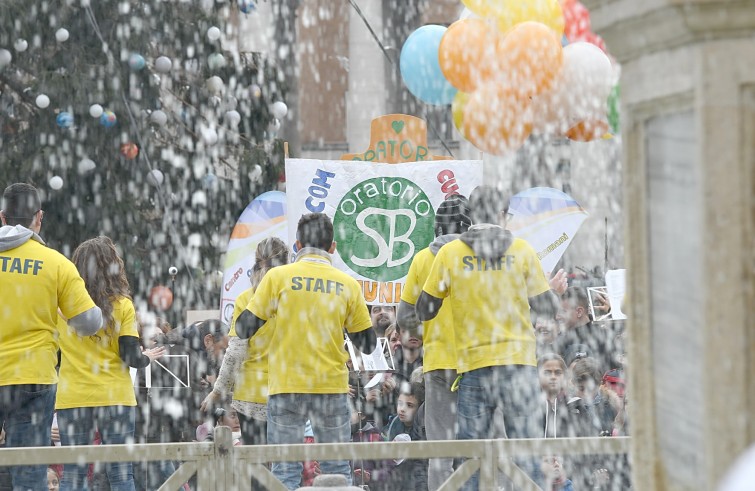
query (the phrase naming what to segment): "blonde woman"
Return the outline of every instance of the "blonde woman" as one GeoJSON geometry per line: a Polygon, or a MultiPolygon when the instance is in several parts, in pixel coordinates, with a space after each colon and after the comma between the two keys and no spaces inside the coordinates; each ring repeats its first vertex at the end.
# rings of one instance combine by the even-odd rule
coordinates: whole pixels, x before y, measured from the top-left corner
{"type": "Polygon", "coordinates": [[[236,319],[244,310],[253,296],[256,288],[268,270],[289,263],[289,249],[282,240],[272,237],[261,241],[257,246],[250,288],[241,293],[236,299],[231,324],[229,344],[224,356],[221,368],[213,390],[201,404],[202,411],[209,411],[222,400],[226,400],[233,394],[231,407],[236,410],[241,426],[242,444],[265,444],[267,440],[268,353],[274,320],[272,319],[250,339],[240,339],[237,335],[235,328],[236,319]]]}
{"type": "MultiPolygon", "coordinates": [[[[102,312],[103,326],[93,335],[82,339],[63,322],[59,322],[59,342],[62,355],[56,403],[60,439],[63,446],[93,444],[95,430],[99,431],[103,444],[122,444],[134,441],[135,411],[136,401],[128,366],[141,369],[164,354],[165,349],[161,347],[141,352],[134,309],[123,263],[110,237],[101,236],[82,243],[74,252],[72,259],[85,283],[87,291],[102,312]]],[[[107,463],[105,468],[112,491],[131,491],[135,489],[132,463],[107,463]]],[[[89,489],[86,465],[66,464],[59,488],[64,491],[89,489]]]]}

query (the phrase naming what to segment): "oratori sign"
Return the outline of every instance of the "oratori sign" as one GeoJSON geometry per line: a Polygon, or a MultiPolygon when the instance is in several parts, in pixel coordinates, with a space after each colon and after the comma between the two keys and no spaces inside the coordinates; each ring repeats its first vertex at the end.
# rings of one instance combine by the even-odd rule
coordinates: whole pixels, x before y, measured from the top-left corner
{"type": "MultiPolygon", "coordinates": [[[[365,152],[358,154],[345,154],[341,156],[341,160],[350,160],[385,163],[391,163],[412,162],[430,160],[448,160],[452,157],[431,155],[427,145],[427,128],[425,120],[412,116],[401,114],[389,114],[374,119],[371,123],[371,138],[369,147],[365,152]]],[[[381,281],[365,279],[358,281],[363,288],[365,299],[370,303],[397,303],[400,299],[402,283],[391,281],[381,281]]],[[[356,270],[360,267],[346,260],[347,264],[356,270]]],[[[402,270],[398,277],[404,277],[407,272],[402,270]]],[[[341,218],[345,213],[336,213],[336,217],[341,218]]],[[[419,216],[427,216],[426,211],[423,215],[420,211],[419,216]]],[[[455,186],[455,178],[451,184],[455,186]]],[[[426,201],[419,201],[420,205],[426,201]]],[[[409,266],[405,261],[404,265],[409,266]]]]}
{"type": "Polygon", "coordinates": [[[357,154],[345,154],[341,156],[341,160],[351,160],[386,163],[413,162],[431,160],[450,160],[452,157],[431,155],[427,145],[427,126],[425,121],[413,116],[401,114],[389,114],[373,119],[371,123],[371,138],[369,147],[365,152],[357,154]]]}

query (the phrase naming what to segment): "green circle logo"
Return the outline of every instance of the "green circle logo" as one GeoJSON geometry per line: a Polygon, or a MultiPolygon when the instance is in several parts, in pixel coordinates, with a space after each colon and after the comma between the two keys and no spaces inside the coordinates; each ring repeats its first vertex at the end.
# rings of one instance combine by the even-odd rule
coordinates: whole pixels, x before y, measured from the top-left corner
{"type": "Polygon", "coordinates": [[[333,220],[335,239],[338,243],[337,251],[344,262],[358,274],[377,281],[392,281],[403,277],[407,274],[413,255],[433,241],[435,212],[427,196],[418,185],[404,178],[396,177],[380,177],[363,181],[351,189],[340,201],[333,220]]]}

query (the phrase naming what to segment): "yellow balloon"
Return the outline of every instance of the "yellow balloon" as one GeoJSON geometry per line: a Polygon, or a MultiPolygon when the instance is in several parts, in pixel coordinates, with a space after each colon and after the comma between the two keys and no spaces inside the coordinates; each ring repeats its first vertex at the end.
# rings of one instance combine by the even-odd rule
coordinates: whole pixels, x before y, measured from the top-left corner
{"type": "Polygon", "coordinates": [[[564,31],[564,18],[562,9],[558,0],[502,0],[489,5],[490,11],[488,15],[494,17],[497,21],[499,29],[503,34],[507,32],[516,25],[522,22],[533,21],[544,24],[554,31],[560,41],[564,31]]]}
{"type": "Polygon", "coordinates": [[[495,6],[494,4],[498,4],[502,3],[501,0],[462,0],[462,3],[471,11],[475,14],[481,17],[485,17],[490,15],[494,12],[495,6]]]}
{"type": "Polygon", "coordinates": [[[463,120],[464,109],[469,99],[470,95],[466,93],[459,91],[455,96],[453,100],[451,108],[452,110],[452,117],[454,125],[461,134],[464,137],[463,120]]]}

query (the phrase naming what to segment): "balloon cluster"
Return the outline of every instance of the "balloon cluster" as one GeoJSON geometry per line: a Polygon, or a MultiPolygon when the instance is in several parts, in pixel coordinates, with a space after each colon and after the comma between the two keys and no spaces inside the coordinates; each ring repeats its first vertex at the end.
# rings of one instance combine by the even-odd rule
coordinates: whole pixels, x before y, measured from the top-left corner
{"type": "Polygon", "coordinates": [[[576,0],[462,0],[469,13],[447,28],[435,25],[423,26],[410,35],[401,51],[400,66],[402,77],[410,92],[425,103],[442,105],[452,103],[453,123],[464,137],[484,152],[500,155],[518,149],[533,132],[560,135],[585,142],[601,136],[608,130],[606,111],[614,77],[614,72],[602,39],[590,31],[589,12],[576,0]]]}

